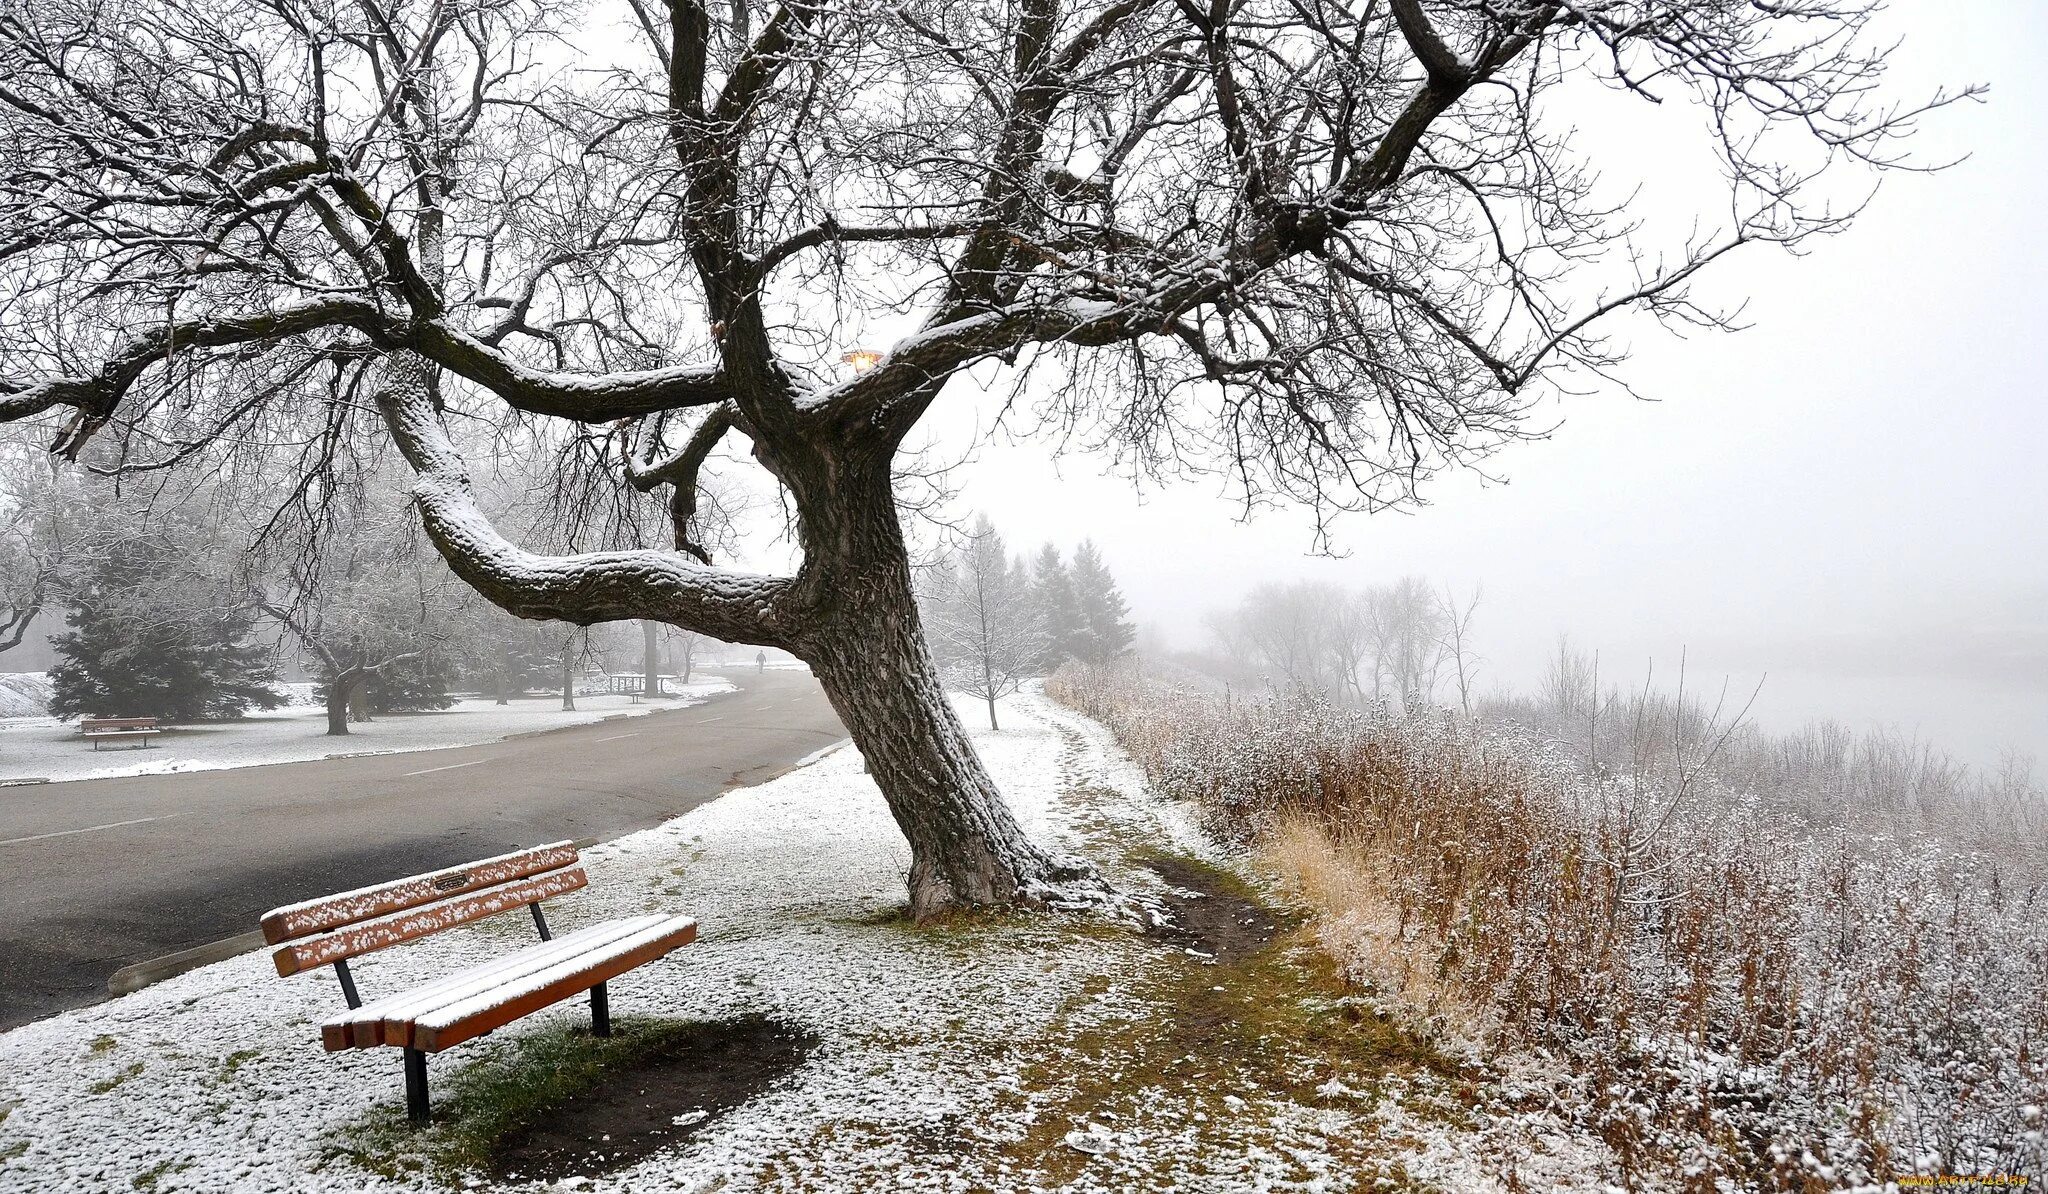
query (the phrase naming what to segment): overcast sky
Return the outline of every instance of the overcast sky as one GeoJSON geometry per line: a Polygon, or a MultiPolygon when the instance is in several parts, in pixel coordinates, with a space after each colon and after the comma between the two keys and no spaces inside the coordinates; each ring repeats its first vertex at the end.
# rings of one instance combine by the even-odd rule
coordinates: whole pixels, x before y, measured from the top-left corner
{"type": "MultiPolygon", "coordinates": [[[[1791,726],[1813,715],[1912,728],[1974,761],[1991,761],[2005,744],[2048,758],[2048,467],[2042,359],[2048,247],[2039,210],[2048,192],[2048,97],[2036,61],[2048,38],[2048,7],[2019,0],[1942,5],[1904,1],[1891,23],[1903,36],[1901,82],[1989,83],[1990,97],[1931,117],[1920,145],[1928,156],[1972,155],[1945,174],[1890,177],[1857,227],[1794,261],[1769,249],[1721,265],[1701,293],[1725,303],[1747,300],[1748,331],[1677,339],[1649,325],[1630,326],[1628,380],[1655,403],[1610,394],[1570,399],[1554,438],[1511,446],[1494,463],[1505,485],[1456,476],[1434,486],[1427,508],[1342,523],[1343,559],[1314,558],[1304,518],[1269,514],[1243,525],[1210,488],[1138,492],[1087,456],[1050,462],[1045,444],[986,442],[964,480],[963,504],[987,511],[1018,547],[1093,536],[1120,574],[1138,615],[1176,645],[1196,645],[1201,615],[1263,580],[1316,577],[1363,585],[1411,573],[1485,592],[1478,628],[1492,683],[1529,684],[1562,631],[1601,654],[1606,675],[1637,674],[1653,657],[1664,672],[1689,648],[1694,683],[1731,674],[1742,685],[1770,672],[1756,711],[1766,724],[1791,726]]],[[[1657,114],[1609,119],[1605,107],[1585,133],[1612,178],[1648,178],[1644,210],[1680,214],[1697,175],[1658,134],[1657,114]]],[[[984,425],[957,403],[948,438],[965,443],[984,425]]]]}

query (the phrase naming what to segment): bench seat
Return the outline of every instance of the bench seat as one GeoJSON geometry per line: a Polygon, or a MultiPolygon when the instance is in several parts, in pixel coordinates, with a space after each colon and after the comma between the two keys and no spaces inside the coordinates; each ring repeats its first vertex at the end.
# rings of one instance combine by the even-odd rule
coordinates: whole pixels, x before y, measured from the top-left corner
{"type": "Polygon", "coordinates": [[[96,751],[102,741],[140,740],[140,745],[147,747],[150,739],[162,734],[161,729],[144,728],[123,730],[99,730],[83,731],[82,736],[93,742],[96,751]]]}
{"type": "Polygon", "coordinates": [[[329,1019],[321,1027],[326,1050],[391,1046],[435,1052],[484,1034],[546,1006],[579,994],[695,940],[697,923],[688,916],[655,914],[604,922],[481,963],[407,991],[374,1000],[329,1019]]]}

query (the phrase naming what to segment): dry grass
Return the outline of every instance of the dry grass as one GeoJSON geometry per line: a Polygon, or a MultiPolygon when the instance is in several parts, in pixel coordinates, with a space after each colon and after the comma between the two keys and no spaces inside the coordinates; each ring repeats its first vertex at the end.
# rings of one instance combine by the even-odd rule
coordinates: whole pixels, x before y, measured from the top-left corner
{"type": "Polygon", "coordinates": [[[1562,1096],[1619,1157],[1625,1179],[1695,1188],[1827,1189],[1920,1173],[2045,1175],[2040,1106],[2048,1102],[2048,869],[1936,835],[1817,825],[1811,815],[1743,790],[1713,768],[1700,739],[1676,741],[1667,759],[1637,743],[1625,769],[1593,768],[1539,735],[1444,717],[1338,711],[1313,702],[1228,702],[1119,674],[1066,672],[1048,686],[1053,695],[1108,724],[1162,791],[1196,804],[1212,831],[1256,849],[1320,911],[1320,936],[1353,984],[1373,986],[1423,1019],[1494,1048],[1539,1051],[1577,1078],[1562,1096]]]}

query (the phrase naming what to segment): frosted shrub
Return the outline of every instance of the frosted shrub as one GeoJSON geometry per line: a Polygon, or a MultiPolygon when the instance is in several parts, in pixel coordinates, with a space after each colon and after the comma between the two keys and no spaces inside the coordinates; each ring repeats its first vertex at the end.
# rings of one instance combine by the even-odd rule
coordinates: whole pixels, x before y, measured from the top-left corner
{"type": "MultiPolygon", "coordinates": [[[[1219,838],[1264,850],[1322,911],[1323,938],[1353,979],[1496,1048],[1532,1049],[1563,1061],[1576,1076],[1569,1109],[1610,1143],[1630,1179],[1654,1176],[1692,1188],[1833,1189],[1921,1174],[2048,1174],[2039,1110],[2048,1098],[2048,922],[2040,854],[1986,848],[1924,828],[1873,831],[1869,819],[1820,824],[1808,808],[1746,790],[1727,775],[1754,776],[1767,751],[1744,750],[1733,773],[1681,738],[1665,760],[1641,740],[1617,753],[1629,766],[1592,768],[1556,738],[1510,723],[1341,709],[1306,699],[1239,701],[1150,681],[1132,671],[1062,670],[1047,691],[1110,726],[1162,793],[1192,803],[1219,838]]],[[[1884,801],[1908,801],[1930,771],[1903,754],[1875,751],[1860,765],[1833,767],[1836,800],[1854,801],[1860,774],[1884,801]]]]}

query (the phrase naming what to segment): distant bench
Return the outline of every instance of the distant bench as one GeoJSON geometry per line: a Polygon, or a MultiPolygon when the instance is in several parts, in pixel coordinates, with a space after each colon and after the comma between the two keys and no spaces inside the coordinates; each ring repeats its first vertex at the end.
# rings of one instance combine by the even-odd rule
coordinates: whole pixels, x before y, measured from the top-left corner
{"type": "Polygon", "coordinates": [[[152,740],[163,732],[154,716],[133,718],[82,718],[80,724],[80,733],[93,742],[93,748],[97,752],[104,741],[133,741],[146,748],[152,740]]]}
{"type": "Polygon", "coordinates": [[[558,938],[551,934],[540,903],[588,885],[575,845],[561,842],[272,910],[260,919],[266,941],[284,945],[272,955],[281,977],[333,964],[349,1010],[321,1024],[326,1051],[394,1046],[403,1048],[408,1115],[415,1124],[428,1120],[426,1056],[488,1032],[586,990],[590,992],[594,1035],[610,1036],[606,982],[696,939],[697,923],[685,915],[652,914],[593,924],[558,938]],[[408,990],[365,1003],[359,998],[348,959],[521,907],[530,909],[540,942],[408,990]]]}

